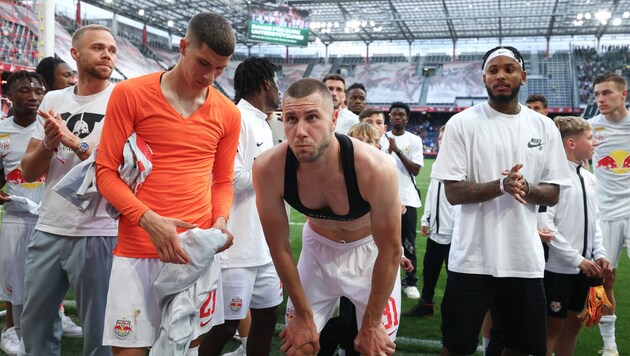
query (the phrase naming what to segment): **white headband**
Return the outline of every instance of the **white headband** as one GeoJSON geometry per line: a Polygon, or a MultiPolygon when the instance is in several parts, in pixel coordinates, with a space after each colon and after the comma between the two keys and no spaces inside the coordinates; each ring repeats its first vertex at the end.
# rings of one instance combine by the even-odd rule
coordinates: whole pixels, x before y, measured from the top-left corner
{"type": "Polygon", "coordinates": [[[518,63],[522,70],[523,64],[521,60],[517,59],[515,55],[511,50],[504,48],[499,48],[492,52],[488,57],[485,62],[483,69],[485,71],[486,68],[491,60],[499,56],[505,56],[513,59],[518,63]]]}

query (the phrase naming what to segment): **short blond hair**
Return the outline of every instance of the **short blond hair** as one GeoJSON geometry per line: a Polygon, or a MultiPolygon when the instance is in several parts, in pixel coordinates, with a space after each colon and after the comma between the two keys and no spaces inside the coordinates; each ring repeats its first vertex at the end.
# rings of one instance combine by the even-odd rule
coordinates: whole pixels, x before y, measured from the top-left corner
{"type": "Polygon", "coordinates": [[[349,129],[347,135],[350,137],[357,138],[358,136],[362,136],[367,137],[373,139],[377,144],[380,138],[380,134],[378,130],[374,125],[363,122],[356,124],[349,129]]]}
{"type": "Polygon", "coordinates": [[[559,116],[554,119],[555,126],[559,129],[562,139],[572,136],[581,134],[591,129],[591,125],[588,121],[581,117],[571,116],[559,116]]]}
{"type": "Polygon", "coordinates": [[[96,24],[90,24],[81,27],[75,31],[72,37],[72,46],[76,48],[76,43],[82,38],[85,32],[92,30],[96,30],[105,31],[111,34],[111,31],[106,27],[102,25],[96,24]]]}

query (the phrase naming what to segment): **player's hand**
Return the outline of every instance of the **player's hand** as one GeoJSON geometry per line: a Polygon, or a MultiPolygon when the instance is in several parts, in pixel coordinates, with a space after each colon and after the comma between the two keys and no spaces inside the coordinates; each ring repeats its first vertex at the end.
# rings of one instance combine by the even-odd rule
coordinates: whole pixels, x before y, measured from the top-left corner
{"type": "Polygon", "coordinates": [[[47,146],[49,146],[53,148],[57,148],[60,142],[60,134],[58,126],[55,122],[54,117],[54,112],[51,110],[47,112],[39,109],[38,114],[44,118],[44,136],[43,140],[45,141],[47,146]]]}
{"type": "Polygon", "coordinates": [[[412,272],[414,269],[414,268],[411,261],[407,258],[405,257],[401,257],[400,264],[404,271],[408,272],[412,272]]]}
{"type": "Polygon", "coordinates": [[[157,251],[159,259],[163,262],[170,263],[184,264],[189,262],[189,258],[182,247],[178,237],[177,228],[191,229],[197,227],[195,224],[191,224],[177,219],[163,217],[148,209],[142,216],[140,220],[140,226],[147,231],[152,242],[157,251]]]}
{"type": "Polygon", "coordinates": [[[598,265],[599,265],[604,275],[604,277],[609,278],[612,273],[613,269],[611,264],[610,261],[605,258],[601,258],[596,261],[597,266],[598,265]]]}
{"type": "Polygon", "coordinates": [[[9,195],[3,191],[0,190],[0,205],[1,205],[7,202],[9,202],[12,200],[9,197],[9,195]]]}
{"type": "Polygon", "coordinates": [[[223,233],[227,235],[227,239],[225,244],[218,250],[217,249],[217,253],[219,253],[224,251],[233,245],[233,236],[227,229],[227,222],[225,218],[223,217],[219,217],[215,222],[212,227],[218,229],[223,233]]]}
{"type": "Polygon", "coordinates": [[[62,119],[58,113],[56,116],[52,110],[47,113],[41,110],[37,113],[45,119],[44,126],[46,143],[53,147],[57,147],[59,143],[60,143],[74,150],[78,145],[80,141],[79,137],[77,136],[69,130],[66,124],[62,119]]]}
{"type": "Polygon", "coordinates": [[[382,355],[393,355],[396,347],[395,343],[391,341],[384,326],[379,323],[377,327],[367,326],[361,327],[356,338],[355,337],[354,345],[355,349],[365,356],[382,355]]]}
{"type": "Polygon", "coordinates": [[[542,228],[537,230],[540,238],[543,243],[546,243],[552,241],[554,237],[553,233],[548,229],[546,228],[542,228]]]}
{"type": "Polygon", "coordinates": [[[527,193],[525,190],[525,186],[529,183],[526,183],[522,175],[519,171],[523,166],[523,164],[517,164],[509,170],[506,170],[501,173],[505,176],[503,183],[504,190],[509,194],[513,196],[518,202],[524,205],[527,204],[523,198],[527,193]]]}
{"type": "Polygon", "coordinates": [[[397,152],[398,152],[399,149],[398,148],[395,140],[394,137],[390,136],[386,136],[389,142],[388,153],[397,152]]]}
{"type": "Polygon", "coordinates": [[[421,226],[421,234],[424,236],[428,236],[429,232],[429,227],[427,226],[421,226]]]}
{"type": "Polygon", "coordinates": [[[582,262],[580,263],[579,268],[585,273],[587,277],[603,277],[602,270],[600,266],[596,263],[589,259],[584,258],[582,262]]]}
{"type": "Polygon", "coordinates": [[[280,351],[285,353],[289,356],[300,355],[316,355],[319,351],[319,335],[317,331],[315,323],[312,321],[307,321],[297,316],[288,322],[284,330],[280,333],[281,343],[280,351]]]}

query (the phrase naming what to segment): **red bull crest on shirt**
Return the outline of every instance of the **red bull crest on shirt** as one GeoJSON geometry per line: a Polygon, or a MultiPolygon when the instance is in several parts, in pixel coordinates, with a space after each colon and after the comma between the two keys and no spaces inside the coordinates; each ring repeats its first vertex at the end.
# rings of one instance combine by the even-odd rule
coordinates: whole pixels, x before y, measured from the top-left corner
{"type": "Polygon", "coordinates": [[[630,154],[626,151],[620,150],[614,151],[609,155],[604,157],[598,160],[596,165],[596,169],[600,169],[600,168],[614,172],[620,174],[628,172],[630,169],[630,154]]]}

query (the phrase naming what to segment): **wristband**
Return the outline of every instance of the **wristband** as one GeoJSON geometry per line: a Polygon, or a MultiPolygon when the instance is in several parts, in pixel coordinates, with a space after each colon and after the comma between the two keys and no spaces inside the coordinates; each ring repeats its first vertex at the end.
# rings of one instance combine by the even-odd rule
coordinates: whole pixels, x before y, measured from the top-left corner
{"type": "Polygon", "coordinates": [[[527,197],[528,193],[529,194],[531,186],[530,188],[530,186],[529,182],[524,179],[523,180],[524,182],[527,186],[527,190],[524,196],[525,197],[527,197]]]}
{"type": "Polygon", "coordinates": [[[58,150],[58,148],[49,146],[46,142],[44,138],[41,142],[45,150],[51,152],[55,152],[56,159],[60,161],[63,164],[65,164],[65,160],[60,154],[58,150]]]}
{"type": "Polygon", "coordinates": [[[499,188],[502,194],[506,194],[507,193],[504,188],[504,179],[506,178],[503,178],[499,180],[499,188]]]}
{"type": "Polygon", "coordinates": [[[46,143],[45,139],[41,141],[43,146],[46,151],[53,152],[57,152],[58,150],[59,149],[50,146],[46,143]]]}
{"type": "Polygon", "coordinates": [[[403,154],[401,153],[403,153],[401,149],[400,149],[395,153],[399,156],[403,154]]]}

